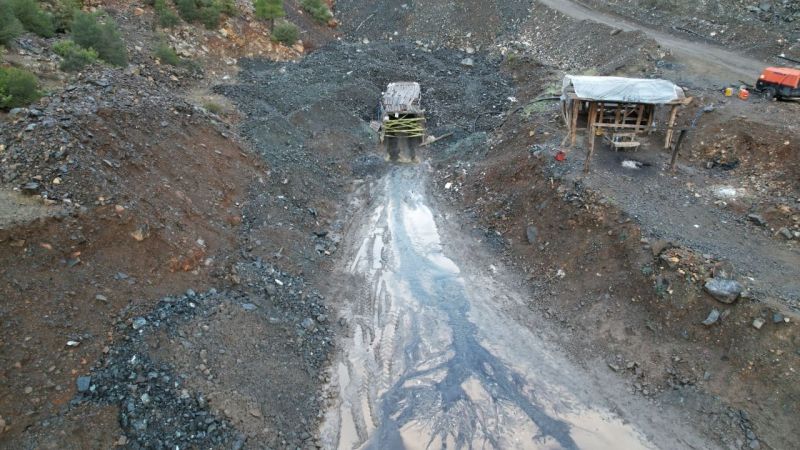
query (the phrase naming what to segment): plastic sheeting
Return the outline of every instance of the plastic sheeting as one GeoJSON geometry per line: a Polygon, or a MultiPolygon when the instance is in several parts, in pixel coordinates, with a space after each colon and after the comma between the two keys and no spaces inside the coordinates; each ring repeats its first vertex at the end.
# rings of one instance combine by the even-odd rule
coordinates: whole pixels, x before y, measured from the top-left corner
{"type": "Polygon", "coordinates": [[[680,87],[669,81],[658,79],[641,79],[617,77],[591,76],[578,76],[566,75],[563,81],[562,99],[566,99],[566,95],[570,86],[574,87],[575,94],[580,98],[585,100],[627,103],[665,104],[685,99],[684,92],[680,87]]]}

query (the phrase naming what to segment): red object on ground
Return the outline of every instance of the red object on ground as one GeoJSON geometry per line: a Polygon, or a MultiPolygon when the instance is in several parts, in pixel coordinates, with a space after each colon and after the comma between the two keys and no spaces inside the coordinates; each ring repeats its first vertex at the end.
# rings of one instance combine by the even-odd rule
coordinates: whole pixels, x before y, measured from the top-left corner
{"type": "Polygon", "coordinates": [[[560,162],[565,161],[566,157],[566,153],[563,151],[558,151],[555,156],[555,159],[560,162]]]}
{"type": "Polygon", "coordinates": [[[749,91],[746,89],[740,89],[738,95],[741,100],[748,100],[749,96],[749,91]]]}

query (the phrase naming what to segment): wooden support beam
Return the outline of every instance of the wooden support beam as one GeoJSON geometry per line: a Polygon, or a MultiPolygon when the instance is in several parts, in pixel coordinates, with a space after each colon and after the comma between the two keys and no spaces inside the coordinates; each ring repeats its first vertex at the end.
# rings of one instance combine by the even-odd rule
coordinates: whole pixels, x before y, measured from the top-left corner
{"type": "Polygon", "coordinates": [[[675,172],[676,163],[680,147],[684,139],[684,138],[688,131],[687,129],[681,129],[678,136],[677,140],[674,145],[671,157],[670,166],[670,171],[675,172]]]}
{"type": "Polygon", "coordinates": [[[674,131],[673,129],[679,107],[678,105],[673,105],[670,114],[668,125],[668,130],[666,134],[665,142],[664,147],[666,149],[670,148],[674,131]]]}
{"type": "Polygon", "coordinates": [[[593,130],[593,126],[596,120],[595,116],[597,108],[597,104],[593,102],[589,102],[589,109],[587,117],[587,123],[586,130],[587,130],[585,138],[585,145],[587,149],[589,145],[590,131],[593,130]]]}
{"type": "Polygon", "coordinates": [[[595,128],[597,105],[593,103],[590,107],[589,117],[589,121],[590,125],[587,133],[588,135],[589,142],[587,154],[584,166],[584,173],[588,173],[590,168],[590,163],[594,150],[596,138],[596,126],[595,128]]]}
{"type": "Polygon", "coordinates": [[[570,148],[574,148],[577,138],[577,125],[578,117],[580,112],[581,102],[580,100],[573,100],[571,118],[571,128],[570,126],[571,139],[570,148]]]}
{"type": "Polygon", "coordinates": [[[636,121],[636,125],[637,129],[640,127],[642,122],[644,118],[644,110],[645,106],[643,105],[639,105],[638,110],[638,116],[636,121]]]}

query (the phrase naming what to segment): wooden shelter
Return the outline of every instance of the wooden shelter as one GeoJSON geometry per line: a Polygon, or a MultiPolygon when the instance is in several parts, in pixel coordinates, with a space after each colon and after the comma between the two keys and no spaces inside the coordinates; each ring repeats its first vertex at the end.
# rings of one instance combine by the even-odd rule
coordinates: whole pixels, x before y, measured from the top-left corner
{"type": "Polygon", "coordinates": [[[665,148],[669,148],[672,142],[676,117],[679,109],[691,102],[692,98],[687,98],[681,88],[669,81],[661,80],[590,76],[574,76],[568,75],[564,78],[562,94],[562,112],[569,131],[570,146],[574,147],[579,129],[587,129],[588,150],[584,170],[588,172],[597,136],[602,135],[605,141],[614,149],[636,149],[640,144],[637,137],[643,133],[654,131],[656,107],[669,107],[670,111],[666,125],[665,148]]]}

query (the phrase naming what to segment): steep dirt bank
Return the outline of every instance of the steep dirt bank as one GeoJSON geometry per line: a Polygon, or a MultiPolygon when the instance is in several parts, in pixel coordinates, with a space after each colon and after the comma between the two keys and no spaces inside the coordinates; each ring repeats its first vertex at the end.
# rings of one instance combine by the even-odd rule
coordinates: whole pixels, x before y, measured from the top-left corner
{"type": "Polygon", "coordinates": [[[103,73],[92,76],[39,110],[20,113],[13,124],[3,126],[5,189],[29,184],[28,194],[42,203],[63,205],[57,216],[11,223],[2,229],[3,299],[2,309],[4,328],[2,360],[4,387],[0,409],[8,430],[1,438],[7,442],[49,432],[47,423],[69,408],[77,376],[87,373],[106,348],[119,337],[112,330],[113,323],[127,320],[134,312],[149,309],[160,295],[209,286],[214,273],[228,265],[227,259],[238,240],[237,229],[242,217],[239,206],[259,165],[229,140],[224,129],[188,104],[148,86],[137,86],[139,79],[103,73]],[[97,95],[98,82],[106,87],[97,95]]]}

